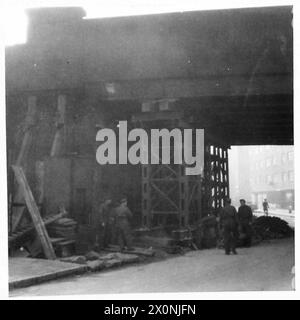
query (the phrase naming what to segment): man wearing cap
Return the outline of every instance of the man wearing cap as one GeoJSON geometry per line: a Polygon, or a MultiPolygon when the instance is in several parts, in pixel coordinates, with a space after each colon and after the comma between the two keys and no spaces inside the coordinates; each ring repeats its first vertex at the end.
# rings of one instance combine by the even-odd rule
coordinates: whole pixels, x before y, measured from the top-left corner
{"type": "Polygon", "coordinates": [[[127,199],[123,197],[120,202],[119,206],[115,208],[116,228],[116,235],[121,251],[125,248],[130,249],[132,249],[131,246],[130,222],[129,222],[132,217],[132,213],[128,207],[127,206],[127,199]]]}
{"type": "Polygon", "coordinates": [[[227,198],[226,200],[225,198],[225,205],[222,209],[221,207],[219,222],[220,220],[220,227],[223,233],[224,240],[225,254],[229,255],[232,250],[232,254],[237,254],[236,249],[237,236],[238,232],[238,227],[237,212],[235,207],[231,205],[231,199],[227,198]]]}
{"type": "Polygon", "coordinates": [[[244,236],[243,241],[243,245],[247,247],[250,247],[252,242],[252,226],[251,228],[253,215],[252,210],[250,206],[246,205],[246,201],[244,199],[240,199],[240,206],[238,210],[238,215],[239,227],[240,231],[244,236]]]}

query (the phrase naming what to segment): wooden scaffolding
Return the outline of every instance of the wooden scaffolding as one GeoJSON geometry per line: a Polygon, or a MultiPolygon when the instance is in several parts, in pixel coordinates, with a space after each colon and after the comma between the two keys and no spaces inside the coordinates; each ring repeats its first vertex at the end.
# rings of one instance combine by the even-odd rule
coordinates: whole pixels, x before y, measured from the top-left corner
{"type": "MultiPolygon", "coordinates": [[[[185,228],[189,226],[194,225],[203,217],[209,214],[217,214],[219,209],[224,205],[224,199],[229,196],[228,147],[211,142],[209,138],[205,137],[203,141],[204,165],[203,175],[189,176],[185,174],[186,164],[177,165],[172,164],[172,149],[170,149],[171,160],[169,164],[152,164],[142,165],[142,224],[147,227],[164,226],[175,229],[185,228]]],[[[185,120],[183,113],[172,110],[172,102],[164,100],[148,103],[142,108],[143,112],[134,116],[133,121],[137,126],[147,130],[151,128],[166,128],[170,130],[174,128],[191,128],[189,122],[185,120]]]]}

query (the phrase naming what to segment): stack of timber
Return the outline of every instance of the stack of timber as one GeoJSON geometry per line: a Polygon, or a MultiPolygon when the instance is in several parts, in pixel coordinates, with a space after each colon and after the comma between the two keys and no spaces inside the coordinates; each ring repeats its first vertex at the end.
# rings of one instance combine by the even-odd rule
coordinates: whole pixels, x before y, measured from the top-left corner
{"type": "MultiPolygon", "coordinates": [[[[24,238],[33,232],[35,228],[33,224],[34,223],[32,223],[28,225],[19,229],[18,229],[11,234],[10,234],[8,238],[9,242],[9,245],[13,245],[22,244],[24,238]]],[[[43,219],[44,225],[48,225],[64,217],[65,213],[58,213],[60,214],[52,215],[51,215],[43,219]]]]}
{"type": "Polygon", "coordinates": [[[70,218],[62,218],[57,220],[52,224],[48,226],[48,232],[53,241],[54,239],[58,240],[53,243],[57,256],[62,257],[68,257],[74,254],[76,250],[75,246],[76,240],[76,236],[77,222],[70,218]]]}
{"type": "Polygon", "coordinates": [[[75,240],[76,236],[77,222],[74,220],[70,218],[62,218],[57,220],[48,227],[48,232],[51,237],[62,237],[69,240],[75,240]]]}

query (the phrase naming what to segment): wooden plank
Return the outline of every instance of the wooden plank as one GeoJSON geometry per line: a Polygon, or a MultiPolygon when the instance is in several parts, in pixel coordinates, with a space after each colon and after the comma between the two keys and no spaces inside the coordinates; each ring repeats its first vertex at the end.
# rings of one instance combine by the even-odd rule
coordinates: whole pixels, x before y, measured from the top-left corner
{"type": "MultiPolygon", "coordinates": [[[[153,100],[159,97],[163,97],[167,99],[192,98],[201,97],[221,97],[228,96],[230,97],[243,96],[247,93],[249,86],[249,75],[225,76],[220,76],[216,75],[211,77],[191,78],[173,78],[157,79],[158,78],[149,79],[119,80],[112,82],[116,89],[113,94],[107,96],[107,100],[153,100]]],[[[272,95],[279,94],[292,95],[293,87],[292,77],[290,73],[284,74],[277,74],[271,77],[265,74],[257,74],[253,80],[249,94],[253,96],[260,95],[272,95]]],[[[91,82],[85,89],[92,95],[100,95],[103,90],[103,82],[91,82]]]]}
{"type": "MultiPolygon", "coordinates": [[[[25,160],[31,146],[33,137],[32,136],[32,129],[36,123],[37,107],[37,102],[36,104],[37,98],[34,96],[28,96],[28,109],[25,121],[25,132],[22,143],[15,165],[21,167],[25,160]]],[[[15,231],[21,221],[25,211],[25,207],[12,208],[12,231],[15,231]]],[[[14,196],[13,202],[21,203],[23,200],[23,194],[19,186],[14,196]]]]}
{"type": "MultiPolygon", "coordinates": [[[[137,247],[133,247],[132,250],[126,250],[126,249],[121,252],[123,253],[134,254],[138,255],[149,256],[147,257],[154,256],[156,252],[151,249],[146,249],[137,247]]],[[[109,245],[108,247],[104,249],[104,251],[115,252],[120,252],[120,250],[119,246],[113,245],[109,245]]]]}
{"type": "Polygon", "coordinates": [[[57,246],[64,246],[68,245],[73,244],[77,241],[73,240],[68,240],[64,239],[64,241],[61,241],[57,243],[57,246]]]}
{"type": "Polygon", "coordinates": [[[32,139],[32,127],[36,124],[37,107],[36,103],[37,99],[35,96],[29,96],[28,99],[28,109],[25,121],[25,134],[22,143],[21,148],[19,152],[17,160],[15,164],[18,166],[21,166],[27,154],[28,154],[32,139]]]}
{"type": "MultiPolygon", "coordinates": [[[[10,235],[9,239],[9,243],[17,240],[22,237],[28,233],[33,232],[31,231],[35,228],[34,225],[31,224],[27,226],[18,231],[16,231],[10,235]]],[[[56,215],[52,215],[44,219],[44,225],[47,225],[52,223],[59,219],[60,219],[66,215],[66,212],[63,212],[56,215]]]]}
{"type": "Polygon", "coordinates": [[[30,214],[36,230],[41,242],[44,253],[47,259],[53,260],[57,258],[56,257],[51,241],[49,237],[43,221],[40,215],[38,208],[34,199],[30,188],[28,184],[27,180],[21,167],[13,165],[12,167],[14,171],[16,179],[23,193],[28,210],[30,214]]]}
{"type": "Polygon", "coordinates": [[[53,142],[50,155],[52,157],[59,156],[62,150],[63,143],[64,137],[64,130],[66,107],[66,99],[65,95],[59,95],[58,98],[57,116],[58,116],[56,123],[56,128],[57,128],[53,142]]]}

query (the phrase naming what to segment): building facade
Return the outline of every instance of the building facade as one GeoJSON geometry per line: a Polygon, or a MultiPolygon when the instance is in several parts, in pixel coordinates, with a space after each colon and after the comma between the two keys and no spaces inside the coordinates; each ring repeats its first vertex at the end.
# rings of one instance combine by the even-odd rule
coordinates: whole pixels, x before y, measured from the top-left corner
{"type": "Polygon", "coordinates": [[[244,198],[261,209],[263,200],[267,199],[271,207],[277,208],[288,209],[291,205],[294,209],[294,150],[293,146],[274,146],[268,145],[265,146],[236,147],[236,152],[234,152],[231,160],[234,164],[234,167],[237,168],[238,174],[232,182],[231,189],[231,194],[233,199],[244,198]]]}

